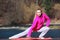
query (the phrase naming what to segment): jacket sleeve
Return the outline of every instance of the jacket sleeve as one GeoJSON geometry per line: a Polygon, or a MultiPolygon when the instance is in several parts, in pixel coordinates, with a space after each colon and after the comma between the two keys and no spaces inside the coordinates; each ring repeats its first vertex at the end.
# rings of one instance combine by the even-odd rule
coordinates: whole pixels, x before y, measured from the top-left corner
{"type": "Polygon", "coordinates": [[[50,19],[46,13],[44,13],[44,16],[46,20],[46,26],[49,27],[50,23],[50,19]]]}
{"type": "Polygon", "coordinates": [[[37,22],[37,18],[36,17],[33,21],[33,22],[29,31],[27,35],[27,37],[30,37],[33,30],[32,29],[36,26],[37,22]]]}

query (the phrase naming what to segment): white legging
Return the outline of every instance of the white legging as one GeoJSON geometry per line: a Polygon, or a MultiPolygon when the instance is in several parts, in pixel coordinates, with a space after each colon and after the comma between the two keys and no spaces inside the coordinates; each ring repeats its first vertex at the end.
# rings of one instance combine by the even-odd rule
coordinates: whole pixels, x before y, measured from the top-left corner
{"type": "MultiPolygon", "coordinates": [[[[9,37],[9,39],[17,38],[27,35],[27,34],[29,31],[31,27],[29,27],[29,28],[22,32],[13,36],[9,37]]],[[[45,26],[43,27],[39,30],[36,32],[41,32],[41,35],[40,33],[39,37],[43,37],[49,30],[50,28],[45,26]]]]}

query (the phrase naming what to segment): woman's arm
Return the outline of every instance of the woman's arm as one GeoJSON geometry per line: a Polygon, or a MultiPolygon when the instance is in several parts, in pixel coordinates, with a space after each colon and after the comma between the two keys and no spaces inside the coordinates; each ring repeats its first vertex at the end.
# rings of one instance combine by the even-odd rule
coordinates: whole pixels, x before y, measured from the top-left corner
{"type": "Polygon", "coordinates": [[[50,19],[46,13],[44,13],[44,16],[46,20],[46,26],[49,27],[50,23],[50,19]]]}

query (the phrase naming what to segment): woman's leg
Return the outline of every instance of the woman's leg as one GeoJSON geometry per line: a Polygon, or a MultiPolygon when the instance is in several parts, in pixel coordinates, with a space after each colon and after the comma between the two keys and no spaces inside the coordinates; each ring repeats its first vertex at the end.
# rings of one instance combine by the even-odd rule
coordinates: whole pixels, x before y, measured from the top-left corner
{"type": "Polygon", "coordinates": [[[26,35],[31,27],[28,28],[28,29],[22,32],[11,37],[9,37],[9,39],[18,38],[26,35]]]}
{"type": "Polygon", "coordinates": [[[49,30],[51,28],[44,26],[46,27],[42,27],[39,31],[38,29],[38,32],[42,32],[39,36],[40,38],[44,36],[49,30]]]}

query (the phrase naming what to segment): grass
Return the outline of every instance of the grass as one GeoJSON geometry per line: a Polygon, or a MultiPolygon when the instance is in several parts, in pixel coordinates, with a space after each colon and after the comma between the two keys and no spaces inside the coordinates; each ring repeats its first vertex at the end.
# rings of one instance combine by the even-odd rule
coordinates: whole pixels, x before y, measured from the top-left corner
{"type": "Polygon", "coordinates": [[[60,29],[60,26],[50,26],[51,29],[60,29]]]}

